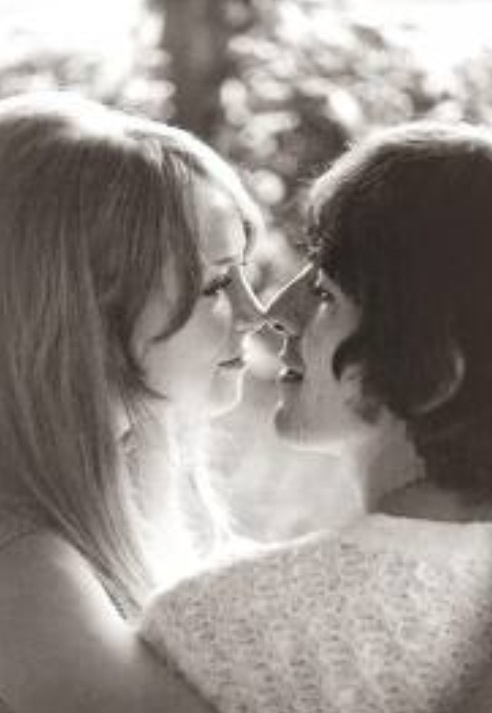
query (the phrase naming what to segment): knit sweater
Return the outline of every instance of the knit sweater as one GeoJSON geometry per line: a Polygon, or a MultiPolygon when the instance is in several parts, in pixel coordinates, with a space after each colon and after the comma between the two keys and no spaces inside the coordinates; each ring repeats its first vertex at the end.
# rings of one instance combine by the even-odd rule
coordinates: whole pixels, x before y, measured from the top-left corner
{"type": "Polygon", "coordinates": [[[464,710],[477,681],[492,658],[492,524],[448,524],[371,515],[339,535],[318,534],[217,567],[156,596],[148,605],[140,624],[140,633],[169,666],[176,667],[221,713],[447,713],[464,710]]]}

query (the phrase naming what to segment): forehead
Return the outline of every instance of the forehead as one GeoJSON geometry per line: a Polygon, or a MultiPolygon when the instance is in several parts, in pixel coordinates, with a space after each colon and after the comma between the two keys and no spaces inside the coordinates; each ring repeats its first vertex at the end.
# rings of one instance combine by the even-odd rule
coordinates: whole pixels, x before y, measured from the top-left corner
{"type": "Polygon", "coordinates": [[[229,258],[241,258],[246,251],[247,243],[243,217],[239,207],[231,196],[219,187],[203,179],[199,179],[196,183],[194,194],[194,206],[200,240],[200,251],[207,262],[215,262],[229,258]]]}

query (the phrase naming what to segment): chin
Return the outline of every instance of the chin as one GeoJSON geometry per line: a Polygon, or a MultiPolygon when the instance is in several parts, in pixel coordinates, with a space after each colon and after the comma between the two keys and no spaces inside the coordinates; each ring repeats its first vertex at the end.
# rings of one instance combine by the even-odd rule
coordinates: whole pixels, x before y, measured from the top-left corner
{"type": "Polygon", "coordinates": [[[215,376],[211,386],[209,398],[207,406],[210,417],[216,417],[224,415],[238,406],[242,399],[243,387],[243,379],[242,372],[236,373],[237,372],[223,374],[219,371],[215,376]]]}
{"type": "Polygon", "coordinates": [[[280,402],[274,414],[274,424],[277,435],[283,440],[297,448],[309,448],[309,431],[297,416],[292,408],[287,408],[280,402]]]}

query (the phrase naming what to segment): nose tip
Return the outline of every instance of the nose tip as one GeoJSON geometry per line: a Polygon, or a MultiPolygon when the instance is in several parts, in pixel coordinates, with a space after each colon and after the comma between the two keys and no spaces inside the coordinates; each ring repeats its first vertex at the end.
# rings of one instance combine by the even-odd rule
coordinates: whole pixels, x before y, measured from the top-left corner
{"type": "Polygon", "coordinates": [[[280,291],[273,299],[267,307],[265,318],[267,323],[271,330],[282,336],[294,334],[298,331],[294,323],[292,312],[286,303],[284,291],[280,291]]]}
{"type": "Polygon", "coordinates": [[[245,305],[244,303],[236,316],[236,330],[244,332],[250,332],[259,331],[265,322],[265,310],[257,298],[252,294],[245,305]]]}

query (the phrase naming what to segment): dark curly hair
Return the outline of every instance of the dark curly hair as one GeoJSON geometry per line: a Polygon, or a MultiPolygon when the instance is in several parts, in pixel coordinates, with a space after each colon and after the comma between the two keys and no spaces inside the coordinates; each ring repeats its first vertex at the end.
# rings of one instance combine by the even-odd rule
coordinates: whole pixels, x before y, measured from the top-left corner
{"type": "Polygon", "coordinates": [[[363,399],[385,405],[397,416],[405,420],[430,477],[442,484],[474,492],[480,487],[492,490],[492,130],[464,125],[445,125],[416,122],[378,132],[347,151],[313,186],[308,213],[311,246],[321,267],[362,308],[359,329],[340,345],[332,366],[338,377],[347,364],[360,363],[363,376],[363,399]]]}

